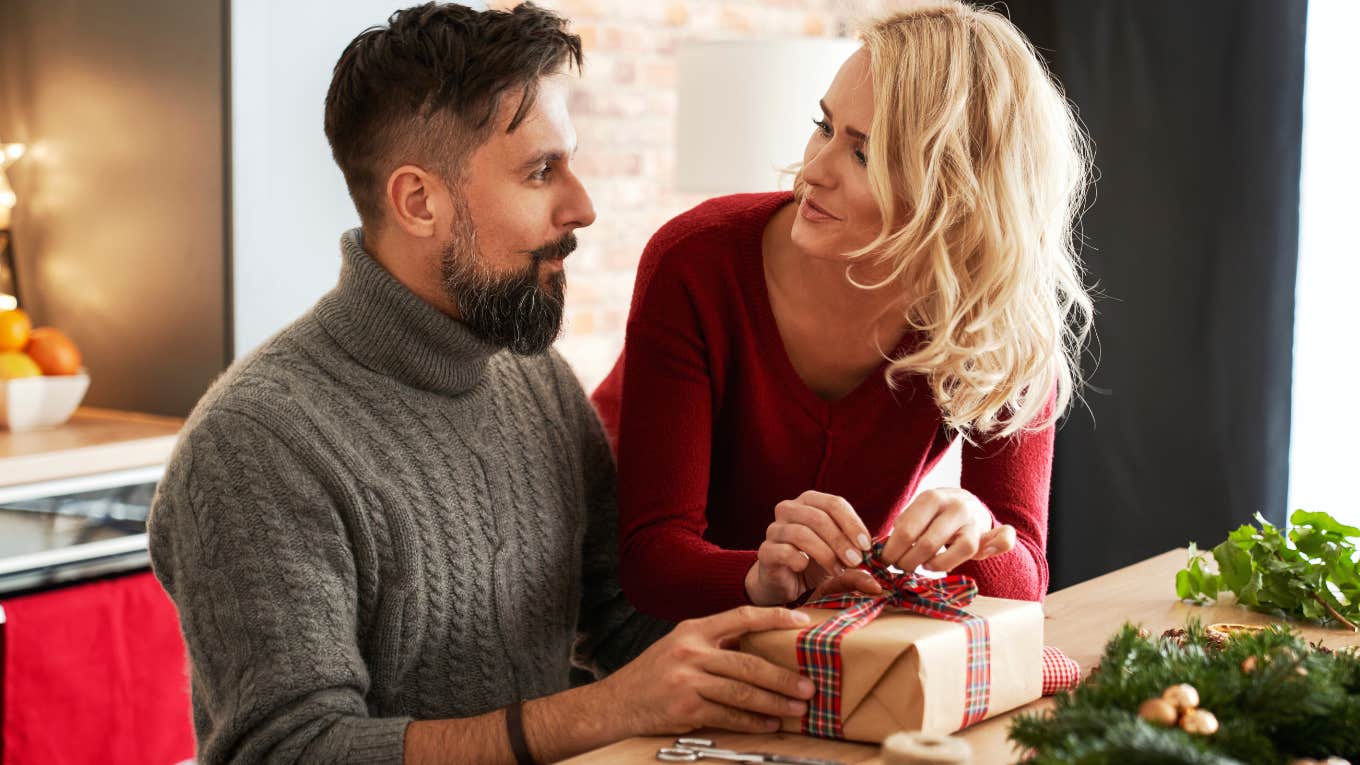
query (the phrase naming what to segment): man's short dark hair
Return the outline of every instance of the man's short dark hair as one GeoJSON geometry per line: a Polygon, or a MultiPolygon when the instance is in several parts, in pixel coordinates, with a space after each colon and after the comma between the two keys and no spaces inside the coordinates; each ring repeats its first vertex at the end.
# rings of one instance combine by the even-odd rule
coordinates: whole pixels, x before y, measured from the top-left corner
{"type": "Polygon", "coordinates": [[[539,79],[572,65],[579,71],[583,62],[580,37],[566,32],[566,19],[527,2],[507,11],[477,11],[461,5],[434,2],[394,12],[386,25],[366,29],[347,46],[334,68],[325,106],[325,132],[364,226],[375,226],[381,219],[385,186],[389,172],[403,164],[417,164],[456,184],[465,158],[490,136],[503,94],[517,90],[523,94],[506,132],[515,130],[533,104],[539,79]]]}

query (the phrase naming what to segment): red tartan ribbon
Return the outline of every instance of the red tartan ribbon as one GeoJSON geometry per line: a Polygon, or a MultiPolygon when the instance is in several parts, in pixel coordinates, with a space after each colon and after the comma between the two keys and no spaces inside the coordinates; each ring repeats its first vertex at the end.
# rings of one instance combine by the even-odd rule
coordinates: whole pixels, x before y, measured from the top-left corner
{"type": "Polygon", "coordinates": [[[986,715],[990,698],[990,636],[986,620],[965,610],[977,594],[977,585],[971,578],[961,575],[932,578],[909,574],[894,574],[880,559],[884,544],[880,540],[867,555],[865,566],[884,589],[884,594],[876,597],[853,593],[825,597],[806,604],[810,608],[845,609],[830,620],[802,631],[797,638],[799,669],[814,682],[816,689],[802,722],[802,733],[827,738],[844,739],[841,712],[841,680],[842,664],[840,645],[845,636],[870,623],[889,605],[930,617],[961,623],[967,632],[965,707],[961,728],[982,720],[986,715]]]}

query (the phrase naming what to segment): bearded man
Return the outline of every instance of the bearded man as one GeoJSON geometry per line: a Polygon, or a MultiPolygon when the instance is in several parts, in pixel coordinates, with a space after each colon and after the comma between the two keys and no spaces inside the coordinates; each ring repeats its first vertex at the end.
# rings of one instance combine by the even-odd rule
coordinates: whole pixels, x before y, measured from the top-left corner
{"type": "Polygon", "coordinates": [[[148,521],[154,571],[177,605],[189,654],[199,762],[522,763],[555,761],[633,735],[682,732],[705,724],[746,731],[773,731],[781,716],[801,716],[813,687],[805,678],[730,648],[744,631],[797,627],[807,619],[785,609],[743,608],[672,627],[634,612],[618,587],[614,467],[607,439],[574,374],[550,346],[560,329],[565,283],[563,263],[596,213],[571,164],[577,138],[566,108],[566,77],[581,64],[580,41],[555,14],[525,4],[506,12],[430,4],[401,11],[355,38],[337,62],[326,102],[325,130],[363,225],[342,236],[340,283],[305,315],[230,368],[195,407],[161,483],[148,521]],[[583,668],[599,680],[581,683],[583,668]]]}

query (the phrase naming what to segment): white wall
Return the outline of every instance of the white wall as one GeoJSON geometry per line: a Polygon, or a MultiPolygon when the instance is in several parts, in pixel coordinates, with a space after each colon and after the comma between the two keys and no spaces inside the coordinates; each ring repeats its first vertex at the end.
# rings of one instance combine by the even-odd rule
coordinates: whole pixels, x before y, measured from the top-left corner
{"type": "Polygon", "coordinates": [[[1360,174],[1360,151],[1354,141],[1354,131],[1360,123],[1360,109],[1355,98],[1354,73],[1360,62],[1351,32],[1360,26],[1360,4],[1350,0],[1310,0],[1307,31],[1301,187],[1301,222],[1295,327],[1293,401],[1288,508],[1327,512],[1351,525],[1360,525],[1360,504],[1352,484],[1356,470],[1353,424],[1356,418],[1356,392],[1360,377],[1360,326],[1355,319],[1356,287],[1360,282],[1360,246],[1356,234],[1356,184],[1360,174]]]}
{"type": "MultiPolygon", "coordinates": [[[[345,46],[365,28],[383,23],[394,10],[414,4],[408,0],[233,0],[231,6],[233,305],[234,352],[240,357],[309,308],[337,279],[340,264],[338,242],[342,232],[359,224],[341,174],[332,159],[323,130],[324,101],[333,66],[345,46]]],[[[481,1],[465,3],[483,8],[481,1]]]]}

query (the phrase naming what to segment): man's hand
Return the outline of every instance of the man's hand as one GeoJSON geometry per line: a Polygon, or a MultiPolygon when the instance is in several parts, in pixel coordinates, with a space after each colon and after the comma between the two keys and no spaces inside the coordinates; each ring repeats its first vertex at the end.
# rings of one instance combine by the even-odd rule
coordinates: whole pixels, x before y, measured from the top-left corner
{"type": "MultiPolygon", "coordinates": [[[[704,726],[744,732],[774,732],[781,717],[802,716],[815,689],[809,680],[759,658],[733,650],[742,634],[767,630],[804,628],[810,621],[806,615],[785,609],[746,606],[709,617],[683,622],[630,663],[601,681],[523,703],[522,715],[526,741],[536,761],[555,762],[632,736],[684,733],[704,726]]],[[[411,722],[405,733],[405,765],[445,765],[449,763],[514,763],[502,709],[472,718],[411,722]]]]}
{"type": "Polygon", "coordinates": [[[624,716],[624,735],[681,734],[704,726],[743,732],[772,732],[779,728],[779,718],[802,716],[815,689],[809,679],[757,657],[733,650],[742,634],[769,630],[802,628],[810,622],[806,615],[785,609],[745,606],[709,617],[685,621],[630,663],[597,684],[610,698],[608,709],[624,716]]]}

